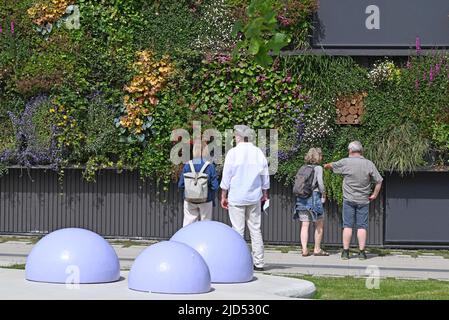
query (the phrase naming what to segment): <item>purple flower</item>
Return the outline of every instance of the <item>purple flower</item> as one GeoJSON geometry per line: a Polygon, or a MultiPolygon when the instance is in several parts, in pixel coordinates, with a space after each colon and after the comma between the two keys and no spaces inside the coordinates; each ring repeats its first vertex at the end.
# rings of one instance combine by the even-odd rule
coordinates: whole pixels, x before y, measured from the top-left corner
{"type": "Polygon", "coordinates": [[[217,63],[218,62],[222,64],[229,62],[231,59],[232,58],[228,55],[222,54],[220,54],[216,56],[217,63]]]}
{"type": "MultiPolygon", "coordinates": [[[[416,79],[415,84],[415,89],[418,90],[420,85],[419,80],[420,79],[416,79]]],[[[449,78],[449,75],[448,76],[449,78]]]]}
{"type": "Polygon", "coordinates": [[[407,62],[406,68],[407,66],[407,69],[410,69],[411,67],[411,62],[409,59],[407,62]]]}
{"type": "Polygon", "coordinates": [[[416,37],[415,43],[416,49],[416,53],[419,54],[420,54],[421,50],[421,42],[419,37],[416,37]]]}
{"type": "Polygon", "coordinates": [[[284,16],[281,15],[277,16],[277,18],[278,22],[282,25],[280,26],[286,27],[290,26],[292,22],[292,21],[284,16]]]}
{"type": "Polygon", "coordinates": [[[435,75],[438,75],[440,71],[441,67],[440,63],[437,63],[435,67],[435,75]]]}
{"type": "Polygon", "coordinates": [[[56,137],[55,130],[52,126],[51,131],[52,134],[49,148],[42,148],[37,141],[35,126],[33,122],[33,116],[40,106],[48,101],[48,97],[44,95],[40,95],[33,98],[26,104],[24,111],[20,115],[16,115],[11,112],[7,112],[13,125],[15,130],[16,148],[13,150],[7,150],[0,154],[0,161],[4,162],[17,164],[29,168],[34,165],[51,164],[55,169],[61,161],[61,151],[59,148],[56,137]]]}
{"type": "Polygon", "coordinates": [[[433,66],[431,66],[429,74],[429,81],[432,82],[434,81],[434,71],[433,66]]]}
{"type": "Polygon", "coordinates": [[[282,80],[284,81],[282,82],[291,83],[292,79],[291,75],[290,74],[286,74],[288,75],[282,80]]]}
{"type": "Polygon", "coordinates": [[[14,34],[14,21],[11,21],[10,25],[11,27],[11,33],[14,34]]]}
{"type": "Polygon", "coordinates": [[[264,74],[260,74],[262,75],[256,76],[256,81],[259,83],[264,82],[266,79],[266,75],[264,74]]]}

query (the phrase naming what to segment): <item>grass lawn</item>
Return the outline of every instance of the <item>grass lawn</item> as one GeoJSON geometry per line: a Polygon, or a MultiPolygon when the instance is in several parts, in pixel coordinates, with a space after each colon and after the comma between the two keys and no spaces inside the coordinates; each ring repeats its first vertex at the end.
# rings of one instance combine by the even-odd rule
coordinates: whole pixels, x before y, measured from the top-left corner
{"type": "Polygon", "coordinates": [[[14,269],[25,270],[25,264],[10,264],[12,265],[0,266],[0,268],[10,269],[14,269]]]}
{"type": "Polygon", "coordinates": [[[294,278],[308,280],[314,283],[317,289],[314,299],[331,300],[401,300],[405,300],[409,299],[416,300],[449,300],[449,281],[427,280],[402,280],[390,278],[384,279],[380,279],[380,289],[367,289],[365,285],[366,279],[362,278],[346,277],[322,277],[302,276],[294,276],[294,278]]]}

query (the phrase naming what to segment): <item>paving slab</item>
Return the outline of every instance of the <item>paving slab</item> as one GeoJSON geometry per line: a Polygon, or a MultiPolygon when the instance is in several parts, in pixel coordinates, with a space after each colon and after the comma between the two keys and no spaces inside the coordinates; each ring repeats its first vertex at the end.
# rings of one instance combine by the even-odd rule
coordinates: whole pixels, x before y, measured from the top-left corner
{"type": "MultiPolygon", "coordinates": [[[[298,251],[291,251],[288,253],[284,253],[274,250],[265,251],[266,272],[272,274],[301,274],[320,275],[353,276],[367,275],[367,268],[379,268],[381,277],[408,278],[431,279],[442,279],[449,280],[449,260],[437,255],[432,255],[413,257],[409,255],[393,255],[380,256],[373,254],[368,254],[368,259],[360,261],[355,254],[348,260],[341,260],[339,253],[334,253],[327,257],[318,257],[312,256],[306,257],[302,257],[298,251]]],[[[26,262],[26,258],[34,245],[26,242],[14,242],[10,242],[0,243],[0,266],[6,266],[14,264],[22,264],[26,262]]],[[[117,244],[112,244],[120,260],[121,268],[128,271],[134,260],[147,246],[136,246],[124,247],[117,244]]]]}
{"type": "Polygon", "coordinates": [[[0,269],[0,300],[107,300],[278,300],[308,298],[312,297],[316,290],[312,282],[304,280],[261,274],[256,275],[253,281],[237,284],[212,284],[212,289],[209,293],[188,295],[182,294],[160,294],[141,292],[128,289],[127,283],[128,271],[121,271],[121,280],[112,283],[96,284],[82,284],[77,287],[73,285],[34,282],[25,280],[25,270],[0,269]]]}

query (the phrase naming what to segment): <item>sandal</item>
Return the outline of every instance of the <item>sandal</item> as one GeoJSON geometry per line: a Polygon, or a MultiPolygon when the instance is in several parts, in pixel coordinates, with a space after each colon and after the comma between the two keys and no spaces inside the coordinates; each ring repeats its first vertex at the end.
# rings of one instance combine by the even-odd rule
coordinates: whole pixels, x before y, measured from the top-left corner
{"type": "Polygon", "coordinates": [[[306,254],[302,253],[302,256],[305,257],[311,256],[310,250],[309,252],[308,250],[306,254]]]}
{"type": "Polygon", "coordinates": [[[315,256],[329,256],[329,253],[321,249],[319,252],[312,254],[315,256]]]}

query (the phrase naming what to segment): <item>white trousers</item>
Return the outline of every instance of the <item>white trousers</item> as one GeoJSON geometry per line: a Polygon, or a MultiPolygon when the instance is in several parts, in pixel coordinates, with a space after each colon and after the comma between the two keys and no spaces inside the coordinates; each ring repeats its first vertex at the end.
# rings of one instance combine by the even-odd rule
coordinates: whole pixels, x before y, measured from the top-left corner
{"type": "Polygon", "coordinates": [[[212,219],[212,213],[213,205],[212,201],[198,204],[191,203],[184,200],[184,214],[183,227],[195,222],[199,220],[199,218],[203,221],[207,221],[212,219]]]}
{"type": "Polygon", "coordinates": [[[250,234],[252,250],[253,260],[255,267],[264,267],[264,247],[261,229],[261,203],[251,205],[233,205],[229,204],[229,215],[232,225],[233,229],[237,231],[244,238],[245,222],[247,224],[250,234]]]}

